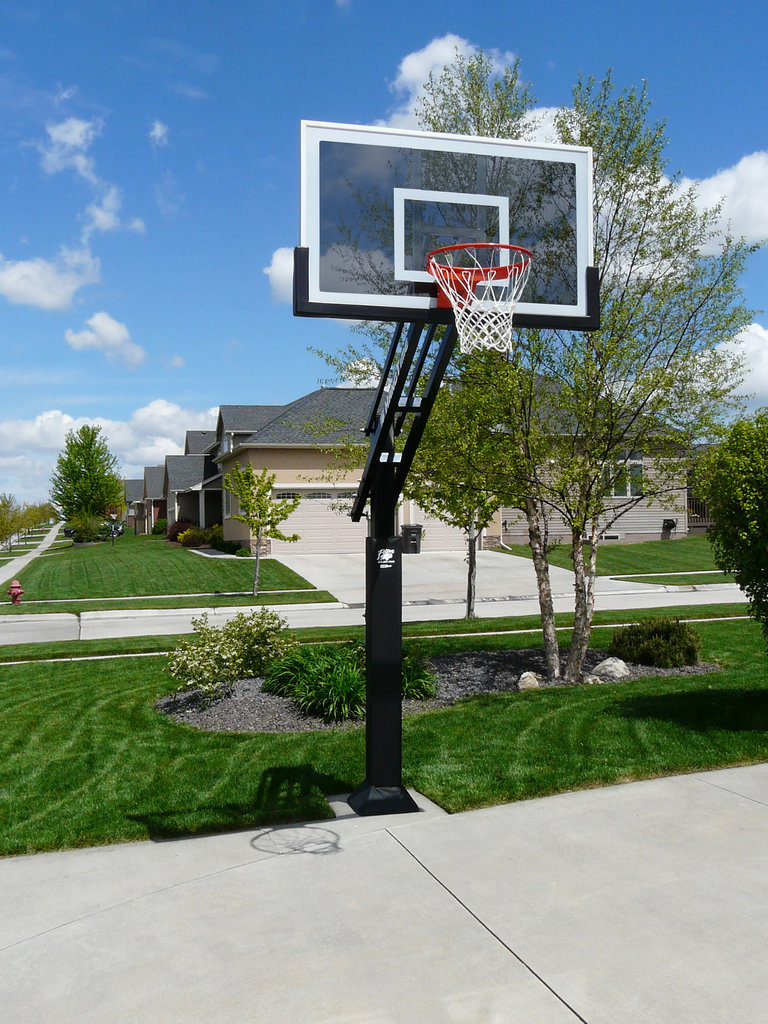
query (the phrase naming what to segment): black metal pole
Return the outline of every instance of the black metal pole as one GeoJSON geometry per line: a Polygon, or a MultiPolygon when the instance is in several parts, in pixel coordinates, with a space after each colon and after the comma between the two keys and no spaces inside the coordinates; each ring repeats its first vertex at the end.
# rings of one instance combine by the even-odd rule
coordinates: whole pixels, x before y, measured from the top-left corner
{"type": "Polygon", "coordinates": [[[366,539],[366,779],[349,797],[348,804],[360,815],[399,813],[418,811],[418,807],[402,783],[402,710],[401,687],[402,653],[402,539],[395,536],[395,511],[398,495],[394,479],[394,465],[390,455],[389,461],[377,465],[371,496],[372,535],[366,539]]]}

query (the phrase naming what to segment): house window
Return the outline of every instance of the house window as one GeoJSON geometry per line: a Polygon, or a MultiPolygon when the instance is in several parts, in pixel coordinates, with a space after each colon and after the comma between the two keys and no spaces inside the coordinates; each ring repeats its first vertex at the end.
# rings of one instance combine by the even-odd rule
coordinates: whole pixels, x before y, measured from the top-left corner
{"type": "Polygon", "coordinates": [[[278,492],[275,492],[275,500],[292,500],[300,496],[299,492],[289,491],[282,491],[278,492]]]}
{"type": "Polygon", "coordinates": [[[622,454],[615,464],[612,472],[606,468],[607,488],[613,497],[633,497],[642,496],[643,490],[643,468],[641,452],[630,452],[628,459],[622,454]]]}
{"type": "Polygon", "coordinates": [[[223,512],[224,518],[231,518],[232,512],[232,499],[230,491],[224,489],[223,494],[223,512]]]}

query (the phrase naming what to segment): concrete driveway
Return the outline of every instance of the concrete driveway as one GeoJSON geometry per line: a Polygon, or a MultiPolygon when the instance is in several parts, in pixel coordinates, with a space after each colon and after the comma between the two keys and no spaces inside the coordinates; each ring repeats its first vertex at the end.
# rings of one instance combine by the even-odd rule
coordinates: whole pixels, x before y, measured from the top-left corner
{"type": "MultiPolygon", "coordinates": [[[[467,563],[465,553],[446,551],[403,555],[403,604],[434,604],[465,601],[467,585],[467,563]]],[[[344,604],[355,606],[365,604],[365,560],[363,554],[308,554],[288,552],[280,555],[280,561],[317,587],[328,591],[344,604]]],[[[483,602],[536,598],[538,593],[532,560],[498,551],[480,551],[478,557],[476,600],[483,602]]],[[[554,597],[573,597],[573,572],[553,566],[550,571],[554,597]]],[[[599,592],[658,592],[658,587],[646,584],[628,584],[602,578],[598,586],[599,592]]]]}

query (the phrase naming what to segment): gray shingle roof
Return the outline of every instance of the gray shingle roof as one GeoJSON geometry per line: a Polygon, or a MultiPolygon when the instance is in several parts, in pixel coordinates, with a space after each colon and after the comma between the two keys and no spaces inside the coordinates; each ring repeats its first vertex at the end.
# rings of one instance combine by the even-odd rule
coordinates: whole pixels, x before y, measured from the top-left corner
{"type": "Polygon", "coordinates": [[[144,485],[143,479],[124,479],[123,482],[125,499],[127,503],[142,501],[144,485]]]}
{"type": "Polygon", "coordinates": [[[163,491],[165,466],[159,466],[145,467],[144,472],[144,497],[148,499],[161,499],[165,496],[163,491]]]}
{"type": "Polygon", "coordinates": [[[220,406],[218,426],[219,430],[226,432],[252,432],[258,429],[279,413],[283,407],[272,405],[233,405],[229,406],[220,406]]]}
{"type": "Polygon", "coordinates": [[[186,431],[185,446],[185,454],[190,455],[203,454],[216,443],[216,430],[199,431],[193,430],[186,431]]]}
{"type": "Polygon", "coordinates": [[[375,390],[364,388],[321,388],[280,409],[279,413],[258,429],[243,444],[284,445],[327,445],[346,440],[365,442],[363,431],[370,415],[375,390]]]}
{"type": "Polygon", "coordinates": [[[178,455],[176,456],[166,456],[165,472],[169,491],[183,491],[201,483],[205,479],[218,471],[207,455],[178,455]]]}

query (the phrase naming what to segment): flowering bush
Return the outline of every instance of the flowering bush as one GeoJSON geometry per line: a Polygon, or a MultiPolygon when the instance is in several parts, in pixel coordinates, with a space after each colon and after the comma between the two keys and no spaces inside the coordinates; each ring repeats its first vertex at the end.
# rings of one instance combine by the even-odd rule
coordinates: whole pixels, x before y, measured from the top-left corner
{"type": "Polygon", "coordinates": [[[250,614],[238,613],[224,625],[219,627],[209,625],[207,613],[192,621],[195,637],[183,641],[167,656],[170,675],[180,683],[174,692],[179,693],[188,690],[200,690],[207,701],[226,696],[236,679],[263,674],[269,664],[289,654],[297,645],[297,641],[286,634],[286,622],[276,613],[263,608],[250,614]]]}
{"type": "Polygon", "coordinates": [[[205,532],[196,527],[192,526],[181,533],[177,535],[177,540],[184,546],[190,548],[195,548],[200,547],[207,543],[207,537],[205,532]]]}

